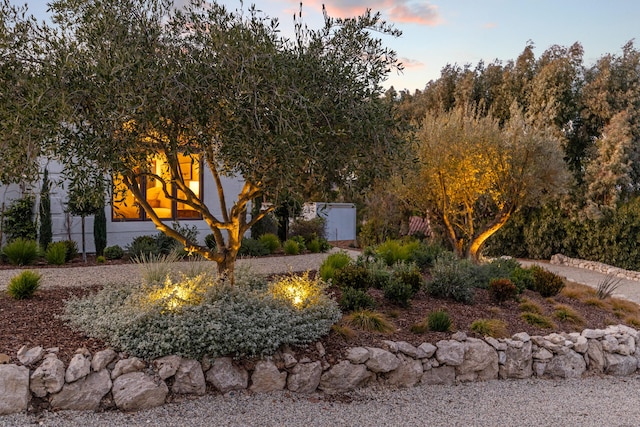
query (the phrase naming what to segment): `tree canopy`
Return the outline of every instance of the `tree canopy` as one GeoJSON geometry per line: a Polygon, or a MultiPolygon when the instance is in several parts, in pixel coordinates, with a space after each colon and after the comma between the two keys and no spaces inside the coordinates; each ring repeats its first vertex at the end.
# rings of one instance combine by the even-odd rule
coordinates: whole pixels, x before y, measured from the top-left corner
{"type": "Polygon", "coordinates": [[[275,200],[281,190],[304,192],[310,184],[327,190],[362,173],[371,164],[364,154],[387,152],[393,145],[390,110],[383,100],[381,83],[392,69],[399,66],[394,52],[385,48],[371,30],[397,37],[399,33],[370,11],[353,19],[334,19],[325,15],[324,27],[311,31],[297,15],[295,37],[289,40],[279,32],[278,22],[254,9],[230,11],[221,5],[194,0],[186,9],[175,10],[164,0],[56,0],[51,6],[59,31],[56,38],[50,38],[49,48],[60,79],[57,89],[64,103],[61,138],[51,148],[60,157],[84,159],[107,173],[119,176],[158,229],[185,244],[187,248],[219,263],[220,271],[231,270],[243,235],[266,211],[247,220],[247,203],[263,194],[275,200]],[[190,243],[179,231],[163,223],[143,196],[140,183],[149,176],[162,182],[166,198],[181,202],[200,212],[215,236],[217,251],[190,243]],[[186,154],[204,160],[217,185],[221,214],[214,214],[184,182],[177,157],[186,154]],[[224,194],[221,177],[240,175],[245,181],[241,192],[232,198],[224,194]],[[165,156],[169,169],[161,176],[151,170],[150,163],[156,155],[165,156]],[[169,185],[177,187],[178,193],[168,191],[169,185]]]}

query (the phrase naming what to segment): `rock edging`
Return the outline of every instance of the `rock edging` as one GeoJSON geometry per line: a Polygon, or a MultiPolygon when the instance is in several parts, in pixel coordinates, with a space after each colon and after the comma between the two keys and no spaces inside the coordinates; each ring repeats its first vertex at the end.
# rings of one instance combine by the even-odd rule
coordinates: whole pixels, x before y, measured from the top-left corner
{"type": "Polygon", "coordinates": [[[66,368],[56,355],[57,349],[23,348],[18,351],[19,364],[0,364],[0,415],[27,411],[32,400],[39,399],[44,406],[54,410],[96,410],[100,408],[117,408],[124,411],[136,411],[162,405],[173,395],[205,395],[207,389],[222,393],[245,390],[258,393],[287,389],[299,393],[323,392],[329,394],[342,393],[373,384],[391,387],[407,387],[498,379],[553,378],[579,378],[589,373],[622,376],[633,375],[640,367],[640,332],[624,324],[600,329],[586,329],[579,333],[554,333],[544,336],[530,336],[526,333],[518,333],[509,338],[473,338],[460,331],[446,340],[414,346],[406,342],[384,341],[382,347],[354,347],[347,349],[345,358],[332,365],[326,361],[321,343],[316,343],[320,360],[302,357],[298,360],[292,352],[285,350],[248,368],[228,357],[200,361],[171,355],[148,362],[107,349],[91,355],[86,349],[79,349],[66,368]]]}
{"type": "Polygon", "coordinates": [[[556,254],[551,257],[550,262],[552,264],[569,266],[586,269],[614,276],[618,278],[631,280],[640,281],[640,272],[637,271],[627,270],[602,263],[594,261],[591,261],[567,257],[561,254],[556,254]]]}

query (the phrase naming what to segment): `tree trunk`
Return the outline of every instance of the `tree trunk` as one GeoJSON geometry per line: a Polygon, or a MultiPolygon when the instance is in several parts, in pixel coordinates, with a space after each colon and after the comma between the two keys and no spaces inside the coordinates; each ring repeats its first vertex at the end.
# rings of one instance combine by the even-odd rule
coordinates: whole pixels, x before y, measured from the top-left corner
{"type": "Polygon", "coordinates": [[[467,257],[471,259],[474,263],[478,263],[479,261],[480,250],[488,238],[500,229],[507,221],[511,217],[511,212],[509,211],[501,214],[484,230],[477,236],[472,240],[467,250],[467,257]]]}

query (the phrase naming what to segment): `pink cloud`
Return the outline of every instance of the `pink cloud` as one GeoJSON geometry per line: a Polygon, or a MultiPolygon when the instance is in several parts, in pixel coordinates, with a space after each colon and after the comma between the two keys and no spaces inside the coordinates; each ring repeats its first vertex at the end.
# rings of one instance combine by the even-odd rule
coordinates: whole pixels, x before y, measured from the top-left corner
{"type": "Polygon", "coordinates": [[[323,4],[330,16],[339,17],[350,17],[362,14],[368,8],[375,12],[379,11],[391,21],[395,23],[411,23],[420,25],[435,26],[441,24],[442,20],[438,12],[438,6],[432,4],[428,1],[422,0],[308,0],[303,2],[303,8],[309,6],[315,9],[321,9],[323,4]]]}
{"type": "Polygon", "coordinates": [[[492,29],[497,27],[497,23],[491,22],[483,25],[483,28],[486,29],[492,29]]]}
{"type": "Polygon", "coordinates": [[[421,61],[405,57],[403,57],[398,59],[399,62],[403,65],[405,69],[414,69],[421,68],[425,67],[425,64],[421,61]]]}

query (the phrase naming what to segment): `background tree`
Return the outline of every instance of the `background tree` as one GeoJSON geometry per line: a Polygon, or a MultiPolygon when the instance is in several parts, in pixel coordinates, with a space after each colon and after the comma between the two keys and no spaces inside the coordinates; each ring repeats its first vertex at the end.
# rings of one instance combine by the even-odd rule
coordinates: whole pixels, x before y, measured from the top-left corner
{"type": "Polygon", "coordinates": [[[414,173],[408,177],[402,187],[406,200],[415,208],[427,212],[443,226],[446,235],[458,256],[467,257],[477,261],[482,247],[488,238],[504,225],[514,212],[522,206],[539,203],[547,196],[558,193],[564,186],[567,176],[558,142],[549,131],[535,128],[526,124],[521,114],[513,107],[508,121],[502,128],[497,120],[489,116],[480,116],[459,108],[447,113],[427,117],[415,136],[417,161],[414,173]]]}
{"type": "Polygon", "coordinates": [[[60,35],[49,45],[57,60],[66,114],[62,132],[68,134],[53,147],[60,156],[83,158],[110,173],[120,177],[147,215],[161,231],[184,244],[186,248],[218,263],[219,270],[232,272],[243,234],[269,211],[263,211],[248,220],[247,205],[262,193],[275,202],[283,189],[302,195],[311,180],[321,189],[329,189],[355,177],[371,166],[364,153],[383,153],[391,147],[389,109],[383,107],[381,82],[396,64],[395,53],[383,47],[381,40],[372,37],[373,30],[383,34],[400,35],[380,20],[380,16],[369,12],[355,19],[325,19],[325,27],[310,31],[297,16],[295,40],[285,39],[278,30],[278,23],[254,10],[230,12],[220,5],[195,1],[186,11],[172,11],[168,2],[157,0],[94,0],[83,2],[60,0],[51,4],[60,35]],[[187,204],[200,213],[214,234],[216,251],[191,243],[177,230],[161,221],[144,197],[140,183],[148,177],[162,181],[166,198],[187,204]],[[178,155],[192,155],[195,162],[203,158],[216,184],[221,212],[215,215],[187,186],[179,169],[178,155]],[[224,193],[221,177],[241,175],[246,183],[234,198],[224,193]],[[160,154],[168,161],[168,177],[151,173],[150,160],[160,154]],[[83,133],[82,141],[72,135],[83,133]],[[169,191],[169,184],[179,192],[169,191]]]}

